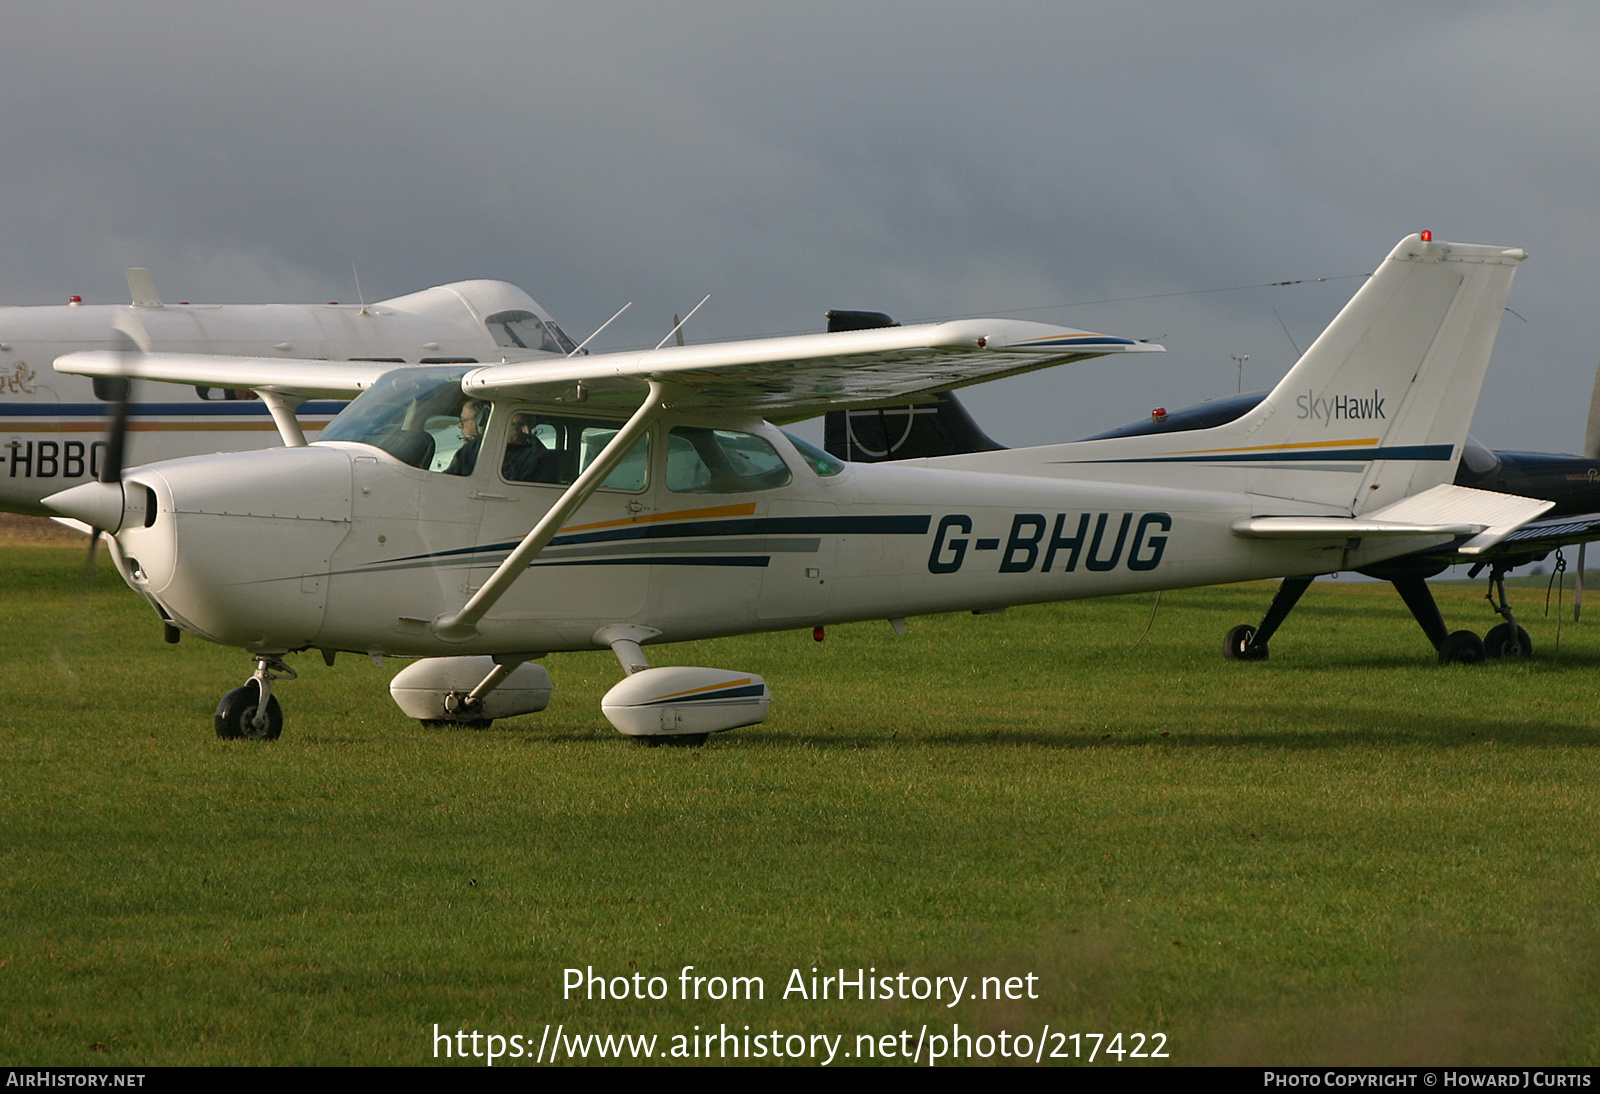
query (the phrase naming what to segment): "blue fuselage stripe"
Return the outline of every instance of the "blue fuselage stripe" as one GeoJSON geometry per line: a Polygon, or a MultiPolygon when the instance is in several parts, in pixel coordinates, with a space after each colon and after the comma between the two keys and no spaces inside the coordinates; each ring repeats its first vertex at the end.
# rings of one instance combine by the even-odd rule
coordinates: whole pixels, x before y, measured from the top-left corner
{"type": "MultiPolygon", "coordinates": [[[[931,515],[892,515],[888,516],[749,518],[664,524],[630,525],[613,529],[555,537],[550,546],[696,537],[846,534],[925,535],[931,525],[931,515]]],[[[504,553],[513,550],[520,540],[509,540],[491,544],[484,544],[385,560],[373,564],[381,565],[426,559],[443,559],[470,555],[504,553]]]]}
{"type": "Polygon", "coordinates": [[[1371,448],[1304,450],[1276,450],[1268,452],[1222,453],[1073,461],[1056,461],[1060,463],[1148,463],[1193,462],[1210,463],[1225,462],[1278,463],[1284,462],[1405,460],[1444,461],[1451,459],[1455,448],[1450,445],[1414,445],[1371,448]]]}

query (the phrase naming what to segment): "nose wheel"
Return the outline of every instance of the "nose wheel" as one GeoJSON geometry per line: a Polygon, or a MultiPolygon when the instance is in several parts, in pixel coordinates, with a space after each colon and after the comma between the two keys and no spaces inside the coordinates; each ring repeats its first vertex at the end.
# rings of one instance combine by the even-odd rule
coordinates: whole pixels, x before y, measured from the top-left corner
{"type": "Polygon", "coordinates": [[[231,690],[224,695],[215,713],[216,735],[222,739],[274,740],[280,736],[283,724],[283,715],[280,703],[272,693],[272,683],[276,680],[294,679],[298,675],[277,655],[259,655],[256,672],[244,685],[231,690]]]}

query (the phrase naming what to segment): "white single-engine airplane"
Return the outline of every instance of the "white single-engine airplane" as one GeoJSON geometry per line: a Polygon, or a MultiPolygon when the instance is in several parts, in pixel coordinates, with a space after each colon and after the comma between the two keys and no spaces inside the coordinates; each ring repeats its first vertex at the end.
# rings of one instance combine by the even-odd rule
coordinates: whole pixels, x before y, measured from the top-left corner
{"type": "Polygon", "coordinates": [[[367,365],[90,353],[58,362],[64,372],[252,389],[287,400],[363,392],[310,446],[288,424],[284,448],[162,462],[50,496],[50,507],[110,532],[117,569],[171,627],[249,651],[257,670],[217,708],[221,737],[277,737],[283,721],[273,682],[292,675],[283,658],[304,649],[418,657],[390,686],[403,711],[421,720],[476,724],[544,708],[551,682],[534,660],[552,652],[611,647],[627,675],[601,702],[613,725],[644,742],[688,742],[764,719],[771,697],[761,676],[706,668],[648,667],[641,645],[846,621],[963,610],[1350,569],[1439,543],[1482,552],[1552,504],[1451,484],[1521,250],[1437,242],[1425,234],[1404,239],[1278,386],[1251,412],[1215,428],[873,465],[847,465],[769,425],[840,407],[883,404],[1090,356],[1160,348],[1044,324],[985,319],[509,364],[395,370],[367,365]]]}
{"type": "MultiPolygon", "coordinates": [[[[105,379],[94,382],[54,371],[50,362],[69,352],[120,348],[291,359],[363,360],[402,364],[521,360],[543,355],[564,356],[575,347],[548,314],[522,290],[504,282],[483,280],[454,283],[367,305],[226,305],[162,304],[148,269],[128,270],[131,305],[72,304],[0,308],[0,511],[48,514],[41,497],[99,476],[107,442],[103,440],[112,393],[105,379]]],[[[271,408],[248,390],[198,385],[189,390],[162,386],[163,397],[149,400],[141,389],[127,405],[128,425],[140,463],[203,453],[261,447],[277,439],[271,408]]],[[[315,432],[343,407],[342,402],[308,402],[297,408],[304,429],[315,432]]]]}

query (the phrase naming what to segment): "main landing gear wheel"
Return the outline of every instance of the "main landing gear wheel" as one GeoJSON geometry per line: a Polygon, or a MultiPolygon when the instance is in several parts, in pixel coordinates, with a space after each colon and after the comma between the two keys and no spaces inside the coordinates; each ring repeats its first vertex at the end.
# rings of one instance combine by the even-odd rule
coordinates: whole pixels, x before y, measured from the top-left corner
{"type": "Polygon", "coordinates": [[[1521,658],[1531,656],[1533,651],[1530,637],[1527,631],[1519,625],[1514,627],[1508,623],[1501,623],[1492,628],[1485,636],[1484,641],[1487,656],[1491,658],[1521,658]]]}
{"type": "Polygon", "coordinates": [[[281,706],[275,696],[270,696],[266,705],[264,724],[257,726],[256,719],[259,703],[259,687],[254,679],[227,692],[219,704],[215,716],[216,734],[221,739],[234,739],[274,740],[280,736],[284,724],[281,706]]]}
{"type": "Polygon", "coordinates": [[[1478,664],[1486,661],[1487,653],[1484,641],[1471,631],[1461,630],[1449,634],[1439,650],[1439,664],[1478,664]]]}
{"type": "Polygon", "coordinates": [[[1268,647],[1264,644],[1257,646],[1251,645],[1258,630],[1252,625],[1244,624],[1232,628],[1224,638],[1224,655],[1229,660],[1263,661],[1268,659],[1268,647]]]}
{"type": "Polygon", "coordinates": [[[709,734],[694,734],[650,735],[633,737],[638,746],[647,748],[666,747],[698,747],[704,745],[709,738],[709,734]]]}

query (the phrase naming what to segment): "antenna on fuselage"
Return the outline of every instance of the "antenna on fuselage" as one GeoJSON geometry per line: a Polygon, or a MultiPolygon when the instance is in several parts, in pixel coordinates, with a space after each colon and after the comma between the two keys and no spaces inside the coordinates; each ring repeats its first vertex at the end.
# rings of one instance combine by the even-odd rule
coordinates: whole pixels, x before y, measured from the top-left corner
{"type": "Polygon", "coordinates": [[[365,302],[359,279],[359,275],[354,259],[351,262],[353,276],[360,306],[358,314],[367,315],[365,302]]]}
{"type": "MultiPolygon", "coordinates": [[[[711,297],[708,293],[689,313],[679,320],[668,334],[654,348],[658,350],[679,333],[684,325],[711,297]]],[[[678,345],[684,344],[680,336],[679,337],[678,345]]]]}
{"type": "Polygon", "coordinates": [[[631,306],[631,301],[623,305],[610,319],[601,324],[598,328],[566,355],[569,358],[578,354],[596,337],[631,306]]]}
{"type": "Polygon", "coordinates": [[[128,268],[125,272],[129,286],[132,307],[159,308],[163,306],[154,282],[153,276],[148,268],[128,268]]]}

